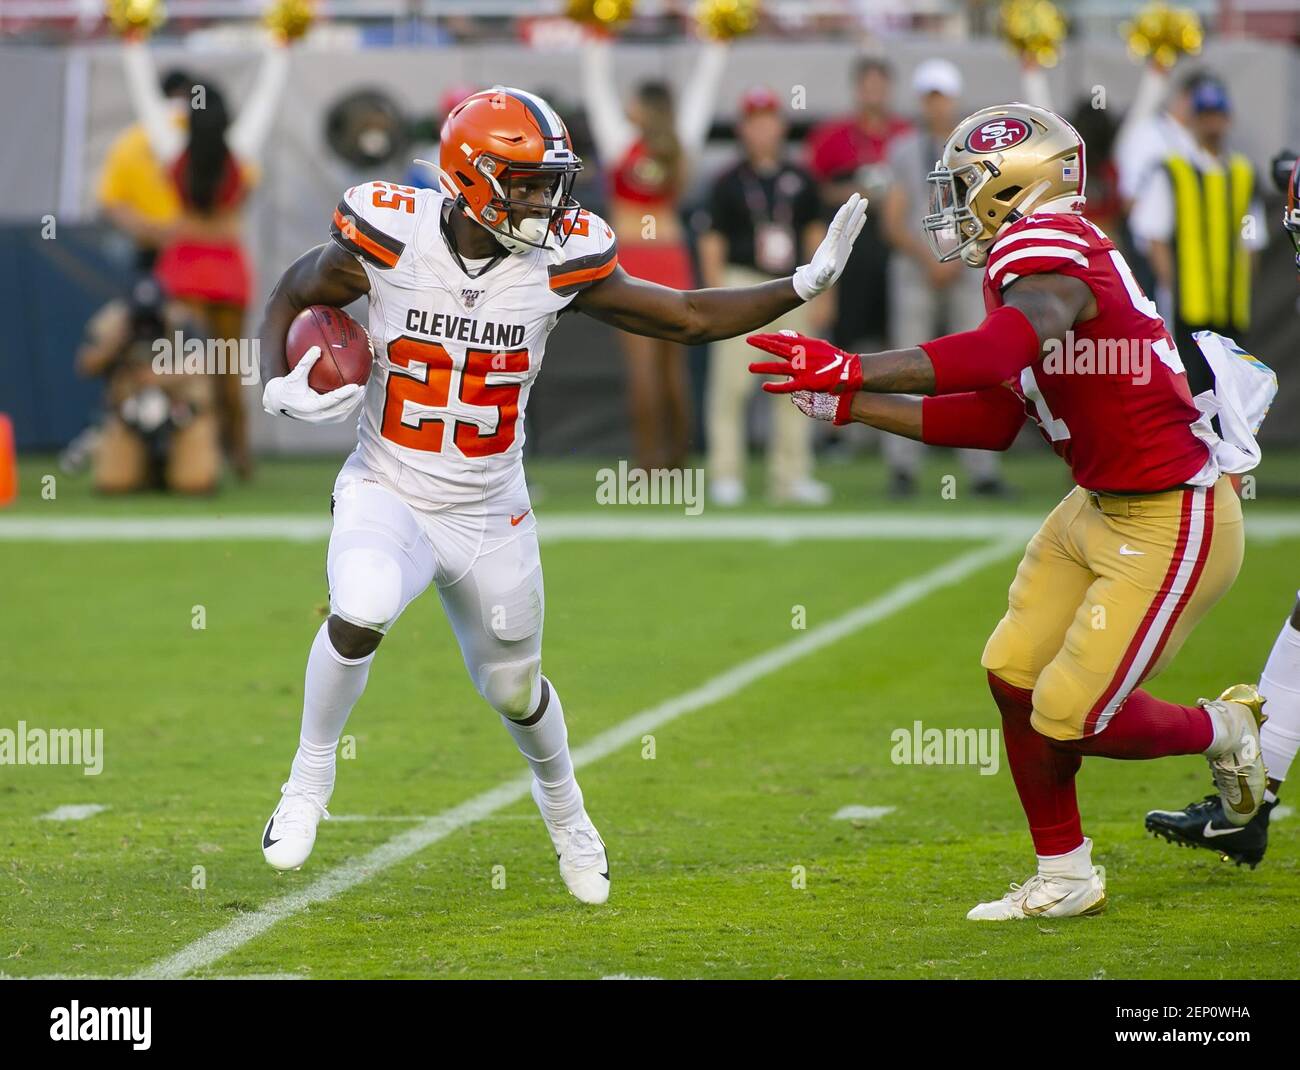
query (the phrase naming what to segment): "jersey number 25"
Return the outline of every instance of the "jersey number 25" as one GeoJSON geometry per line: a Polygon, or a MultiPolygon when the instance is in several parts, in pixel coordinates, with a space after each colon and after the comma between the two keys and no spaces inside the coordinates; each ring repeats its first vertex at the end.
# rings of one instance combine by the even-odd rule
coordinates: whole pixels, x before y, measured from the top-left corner
{"type": "Polygon", "coordinates": [[[528,350],[498,351],[467,349],[458,398],[464,405],[497,409],[496,429],[483,434],[476,423],[457,418],[448,411],[454,362],[444,347],[437,343],[403,336],[389,344],[388,357],[393,367],[389,375],[381,431],[384,438],[402,447],[429,452],[442,452],[446,425],[452,424],[454,444],[464,456],[477,458],[502,453],[514,443],[519,412],[520,384],[489,385],[486,380],[489,373],[511,372],[520,374],[529,370],[528,350]],[[418,406],[442,411],[418,415],[416,425],[403,421],[407,401],[418,406]],[[419,376],[419,365],[423,365],[424,377],[419,376]]]}

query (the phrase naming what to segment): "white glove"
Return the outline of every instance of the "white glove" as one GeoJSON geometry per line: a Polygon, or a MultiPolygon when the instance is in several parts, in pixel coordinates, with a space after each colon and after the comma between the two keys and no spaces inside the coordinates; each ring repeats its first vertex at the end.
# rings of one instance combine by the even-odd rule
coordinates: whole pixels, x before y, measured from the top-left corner
{"type": "Polygon", "coordinates": [[[791,393],[790,397],[795,406],[805,415],[817,420],[835,423],[841,397],[827,393],[799,390],[791,393]]]}
{"type": "Polygon", "coordinates": [[[281,415],[311,423],[324,424],[342,422],[357,408],[362,398],[363,386],[350,383],[324,394],[318,393],[307,382],[311,368],[322,355],[320,346],[312,346],[288,375],[271,379],[264,385],[263,408],[273,415],[281,415]]]}
{"type": "Polygon", "coordinates": [[[840,276],[846,264],[854,243],[864,224],[868,200],[855,192],[838,210],[824,238],[814,254],[810,263],[797,268],[793,276],[793,284],[797,295],[807,302],[830,287],[840,276]]]}

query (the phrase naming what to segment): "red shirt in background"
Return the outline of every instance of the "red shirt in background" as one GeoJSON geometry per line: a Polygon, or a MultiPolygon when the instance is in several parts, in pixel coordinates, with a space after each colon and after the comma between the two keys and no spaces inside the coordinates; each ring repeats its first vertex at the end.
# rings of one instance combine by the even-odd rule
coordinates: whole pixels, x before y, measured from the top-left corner
{"type": "Polygon", "coordinates": [[[808,167],[819,181],[826,181],[846,177],[859,167],[881,163],[887,156],[889,147],[894,139],[912,129],[912,123],[899,117],[891,117],[877,130],[870,132],[863,129],[857,117],[824,122],[812,130],[806,141],[808,167]]]}

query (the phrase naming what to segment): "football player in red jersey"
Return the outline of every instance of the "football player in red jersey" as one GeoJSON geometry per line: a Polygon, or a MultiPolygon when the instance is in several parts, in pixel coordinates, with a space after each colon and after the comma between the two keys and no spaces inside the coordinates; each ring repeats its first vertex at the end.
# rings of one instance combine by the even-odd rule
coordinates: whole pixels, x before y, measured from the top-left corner
{"type": "MultiPolygon", "coordinates": [[[[1218,794],[1211,794],[1179,811],[1152,810],[1146,814],[1145,829],[1171,842],[1209,849],[1225,859],[1254,868],[1262,860],[1267,849],[1269,821],[1282,785],[1300,748],[1300,596],[1290,615],[1284,622],[1262,672],[1259,689],[1269,703],[1269,718],[1261,733],[1261,749],[1268,773],[1263,803],[1254,818],[1245,826],[1236,826],[1225,817],[1218,794]]],[[[1282,224],[1296,250],[1295,268],[1300,275],[1300,162],[1293,153],[1282,153],[1274,161],[1276,182],[1287,197],[1282,224]]]]}
{"type": "Polygon", "coordinates": [[[936,445],[1007,449],[1028,415],[1069,467],[1078,486],[1053,511],[1029,544],[1009,593],[1009,608],[985,646],[982,662],[1002,718],[1008,760],[1038,858],[1037,873],[1001,898],[973,907],[969,919],[992,920],[1096,914],[1105,906],[1105,872],[1093,864],[1076,801],[1075,777],[1085,755],[1132,759],[1205,753],[1228,820],[1243,826],[1259,809],[1266,779],[1259,744],[1261,698],[1253,687],[1241,684],[1190,706],[1161,701],[1138,687],[1170,662],[1198,620],[1232,586],[1243,556],[1241,503],[1217,456],[1216,437],[1192,400],[1174,341],[1111,241],[1081,214],[1085,176],[1084,144],[1068,122],[1046,109],[1013,104],[981,110],[957,125],[931,175],[932,208],[923,225],[936,256],[983,268],[987,317],[977,328],[900,350],[864,355],[847,354],[820,340],[781,334],[753,335],[750,342],[780,359],[752,363],[754,373],[784,375],[764,389],[788,393],[808,415],[837,423],[856,421],[936,445]]]}

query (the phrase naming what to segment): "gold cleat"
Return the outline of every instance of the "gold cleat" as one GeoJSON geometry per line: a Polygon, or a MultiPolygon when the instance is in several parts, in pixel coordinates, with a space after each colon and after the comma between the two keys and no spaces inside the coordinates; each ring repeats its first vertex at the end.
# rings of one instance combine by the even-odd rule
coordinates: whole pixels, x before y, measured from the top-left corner
{"type": "Polygon", "coordinates": [[[1265,700],[1254,685],[1239,684],[1226,689],[1217,700],[1200,700],[1199,704],[1218,719],[1216,731],[1225,730],[1231,735],[1217,742],[1206,754],[1217,791],[1222,801],[1224,818],[1231,825],[1244,826],[1254,817],[1263,802],[1268,774],[1260,750],[1260,727],[1266,719],[1262,711],[1265,700]]]}
{"type": "Polygon", "coordinates": [[[1249,708],[1258,728],[1269,718],[1262,711],[1262,707],[1268,700],[1260,694],[1256,686],[1251,684],[1237,684],[1228,688],[1220,695],[1218,700],[1222,702],[1234,702],[1249,708]]]}

